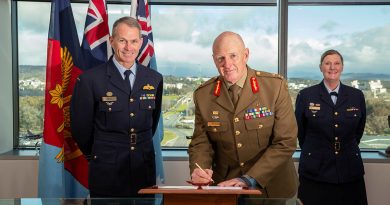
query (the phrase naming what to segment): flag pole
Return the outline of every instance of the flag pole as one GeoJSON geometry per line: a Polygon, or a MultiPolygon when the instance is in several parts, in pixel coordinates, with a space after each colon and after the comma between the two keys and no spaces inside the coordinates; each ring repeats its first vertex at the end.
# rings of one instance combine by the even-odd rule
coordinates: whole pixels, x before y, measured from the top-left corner
{"type": "Polygon", "coordinates": [[[138,0],[131,0],[131,6],[130,17],[137,19],[136,16],[136,12],[138,4],[138,0]]]}

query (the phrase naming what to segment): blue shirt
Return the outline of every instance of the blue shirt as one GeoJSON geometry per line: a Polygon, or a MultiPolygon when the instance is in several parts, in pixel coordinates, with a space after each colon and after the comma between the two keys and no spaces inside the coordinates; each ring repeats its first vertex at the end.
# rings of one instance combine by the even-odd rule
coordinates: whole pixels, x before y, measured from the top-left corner
{"type": "MultiPolygon", "coordinates": [[[[129,77],[131,88],[133,87],[136,75],[137,69],[137,63],[134,63],[130,68],[130,69],[132,72],[129,77]]],[[[123,79],[125,79],[125,76],[124,72],[129,69],[123,66],[117,61],[115,57],[113,57],[113,61],[116,67],[121,74],[123,79]]]]}

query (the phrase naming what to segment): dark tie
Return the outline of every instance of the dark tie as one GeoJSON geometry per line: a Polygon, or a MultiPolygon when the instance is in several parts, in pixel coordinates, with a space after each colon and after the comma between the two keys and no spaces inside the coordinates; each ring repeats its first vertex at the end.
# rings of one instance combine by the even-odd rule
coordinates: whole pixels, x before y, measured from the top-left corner
{"type": "Polygon", "coordinates": [[[240,88],[237,84],[233,84],[229,89],[231,98],[234,106],[235,108],[237,104],[239,99],[239,94],[240,88]]]}
{"type": "Polygon", "coordinates": [[[329,93],[334,104],[336,104],[337,99],[338,97],[338,93],[333,91],[334,92],[331,92],[329,93]],[[334,99],[331,97],[334,96],[334,99]]]}
{"type": "Polygon", "coordinates": [[[334,96],[338,97],[338,93],[333,91],[333,92],[328,93],[332,96],[334,96]]]}
{"type": "Polygon", "coordinates": [[[126,89],[130,91],[131,93],[131,86],[129,76],[130,76],[132,72],[131,70],[127,70],[123,73],[125,74],[125,78],[124,80],[126,85],[126,89]]]}

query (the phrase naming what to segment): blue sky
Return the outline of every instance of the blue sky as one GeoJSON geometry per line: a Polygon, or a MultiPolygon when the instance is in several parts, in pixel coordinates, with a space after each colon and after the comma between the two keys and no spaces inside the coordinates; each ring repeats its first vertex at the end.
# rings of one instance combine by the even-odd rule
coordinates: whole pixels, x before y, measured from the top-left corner
{"type": "MultiPolygon", "coordinates": [[[[192,75],[212,76],[217,74],[211,56],[211,45],[214,38],[222,31],[231,30],[241,34],[250,52],[249,65],[254,68],[273,72],[277,72],[278,39],[277,14],[277,7],[216,7],[194,6],[165,6],[152,6],[152,22],[158,67],[163,74],[192,75]]],[[[299,75],[305,73],[311,73],[320,74],[318,68],[319,59],[322,52],[332,48],[337,49],[345,56],[345,72],[369,72],[390,74],[390,6],[289,6],[289,27],[288,34],[289,49],[288,68],[291,75],[299,75]]],[[[19,62],[23,65],[44,65],[46,61],[47,32],[49,19],[50,3],[39,3],[19,2],[19,62]]],[[[72,4],[80,39],[82,35],[87,4],[72,4]]],[[[110,28],[114,20],[129,13],[131,7],[127,5],[108,5],[110,28]]]]}

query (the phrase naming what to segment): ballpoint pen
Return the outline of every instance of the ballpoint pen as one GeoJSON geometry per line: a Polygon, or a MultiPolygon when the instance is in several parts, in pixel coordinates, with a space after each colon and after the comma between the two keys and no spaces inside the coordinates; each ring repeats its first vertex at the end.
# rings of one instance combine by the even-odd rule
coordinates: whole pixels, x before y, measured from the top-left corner
{"type": "MultiPolygon", "coordinates": [[[[207,174],[207,172],[197,163],[194,164],[202,171],[207,174]]],[[[215,181],[211,178],[209,179],[213,182],[215,181]]]]}

